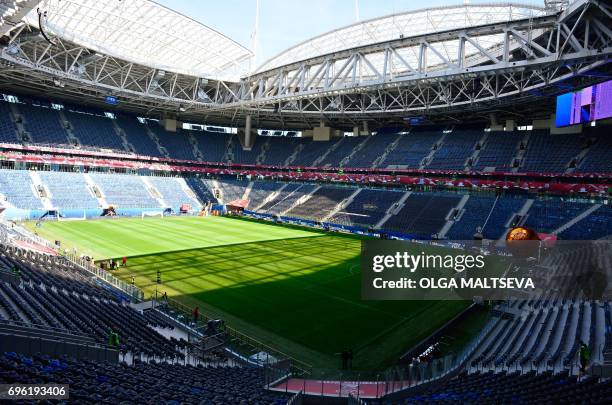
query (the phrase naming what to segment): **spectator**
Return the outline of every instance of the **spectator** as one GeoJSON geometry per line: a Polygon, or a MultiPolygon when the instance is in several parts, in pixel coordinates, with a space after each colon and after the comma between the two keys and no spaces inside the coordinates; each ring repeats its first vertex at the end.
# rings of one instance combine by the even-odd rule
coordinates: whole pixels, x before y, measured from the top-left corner
{"type": "Polygon", "coordinates": [[[585,373],[589,364],[591,353],[589,347],[583,342],[581,342],[579,352],[580,359],[581,373],[585,373]]]}
{"type": "Polygon", "coordinates": [[[193,318],[193,323],[197,325],[199,318],[200,314],[199,309],[200,308],[196,306],[193,310],[193,314],[192,312],[193,318]]]}
{"type": "Polygon", "coordinates": [[[120,345],[120,340],[119,333],[116,327],[112,327],[109,333],[109,335],[108,342],[109,346],[116,347],[118,348],[120,345]]]}

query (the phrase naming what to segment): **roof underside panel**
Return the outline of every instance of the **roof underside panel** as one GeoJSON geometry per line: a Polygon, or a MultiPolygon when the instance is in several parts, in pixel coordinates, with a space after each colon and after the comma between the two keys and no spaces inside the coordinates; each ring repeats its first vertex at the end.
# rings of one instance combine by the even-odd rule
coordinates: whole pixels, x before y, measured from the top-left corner
{"type": "MultiPolygon", "coordinates": [[[[235,79],[245,72],[245,65],[252,55],[249,50],[216,31],[185,16],[148,0],[112,1],[88,0],[43,0],[39,8],[47,12],[46,29],[53,34],[95,51],[132,62],[169,71],[207,78],[235,79]]],[[[27,17],[28,23],[38,26],[38,16],[35,9],[27,17]]]]}
{"type": "MultiPolygon", "coordinates": [[[[530,5],[495,3],[491,4],[472,4],[456,6],[443,7],[407,12],[364,21],[326,33],[299,44],[283,52],[272,58],[259,67],[256,71],[261,72],[299,61],[339,51],[372,44],[384,42],[404,37],[409,37],[448,30],[539,16],[546,14],[544,9],[530,5]]],[[[457,48],[448,46],[445,51],[450,60],[455,59],[457,48]]],[[[479,45],[488,48],[500,39],[488,37],[486,42],[479,45]]]]}

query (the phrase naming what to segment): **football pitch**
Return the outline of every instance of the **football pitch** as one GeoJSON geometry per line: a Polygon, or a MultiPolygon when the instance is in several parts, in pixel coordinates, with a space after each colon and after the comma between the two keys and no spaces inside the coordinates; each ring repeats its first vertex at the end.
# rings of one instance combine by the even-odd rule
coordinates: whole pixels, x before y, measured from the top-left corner
{"type": "Polygon", "coordinates": [[[99,260],[127,256],[127,268],[114,271],[115,275],[129,282],[133,278],[148,298],[158,290],[190,307],[200,306],[202,313],[222,317],[232,327],[315,367],[337,368],[339,364],[337,353],[350,348],[354,353],[354,368],[366,370],[381,369],[392,364],[408,349],[432,333],[467,306],[467,302],[449,301],[361,301],[360,238],[351,235],[331,234],[246,220],[220,217],[168,217],[164,218],[47,222],[40,228],[27,224],[44,238],[61,241],[63,247],[74,248],[99,260]],[[158,269],[162,275],[162,285],[155,283],[158,269]]]}

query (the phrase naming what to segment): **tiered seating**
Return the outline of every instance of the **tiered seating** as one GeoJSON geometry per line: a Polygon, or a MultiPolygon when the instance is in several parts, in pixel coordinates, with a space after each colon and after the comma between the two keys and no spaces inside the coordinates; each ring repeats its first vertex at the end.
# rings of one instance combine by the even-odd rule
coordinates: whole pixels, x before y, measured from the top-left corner
{"type": "Polygon", "coordinates": [[[288,209],[300,198],[306,194],[310,193],[316,186],[305,184],[287,184],[274,199],[264,204],[259,210],[259,212],[274,214],[280,214],[288,209]]]}
{"type": "Polygon", "coordinates": [[[278,166],[282,166],[285,162],[294,152],[298,144],[299,138],[288,137],[282,136],[284,137],[271,137],[269,147],[266,152],[265,159],[263,163],[267,165],[278,166]]]}
{"type": "Polygon", "coordinates": [[[542,300],[534,298],[515,307],[516,315],[513,321],[500,321],[498,326],[481,344],[471,357],[468,370],[497,370],[517,367],[535,369],[542,371],[550,370],[556,372],[578,365],[577,353],[581,340],[588,344],[593,354],[591,361],[600,362],[598,347],[601,343],[597,330],[601,331],[597,321],[606,315],[604,307],[597,302],[569,301],[552,299],[552,294],[545,293],[542,300]],[[589,331],[588,336],[583,333],[589,331]]]}
{"type": "Polygon", "coordinates": [[[373,190],[363,189],[354,199],[350,204],[332,217],[329,221],[338,224],[352,226],[363,226],[370,227],[375,225],[385,216],[388,209],[402,197],[403,192],[390,190],[373,190]]]}
{"type": "Polygon", "coordinates": [[[604,128],[601,131],[595,139],[595,143],[590,147],[576,171],[582,173],[612,173],[612,159],[610,159],[610,152],[612,149],[612,139],[604,128]]]}
{"type": "Polygon", "coordinates": [[[0,100],[0,142],[13,143],[19,142],[19,139],[17,135],[17,128],[15,124],[11,118],[10,111],[10,105],[6,102],[0,100]]]}
{"type": "Polygon", "coordinates": [[[232,136],[231,134],[208,132],[204,132],[200,133],[194,133],[194,137],[198,143],[199,149],[204,157],[204,161],[211,162],[226,162],[225,158],[228,140],[232,136]]]}
{"type": "Polygon", "coordinates": [[[610,236],[612,233],[609,225],[612,223],[612,208],[608,205],[603,205],[585,218],[579,221],[575,224],[559,234],[559,238],[566,240],[580,240],[585,239],[594,240],[610,236]]]}
{"type": "Polygon", "coordinates": [[[64,208],[83,209],[98,208],[99,204],[97,200],[90,190],[84,176],[80,173],[50,172],[40,171],[39,176],[51,194],[51,201],[56,208],[64,208]]]}
{"type": "Polygon", "coordinates": [[[117,123],[124,131],[128,142],[135,148],[137,153],[141,155],[157,157],[162,157],[162,155],[154,142],[147,133],[145,124],[141,124],[135,117],[129,116],[121,116],[117,116],[117,123]]]}
{"type": "Polygon", "coordinates": [[[69,144],[68,136],[58,111],[52,109],[48,106],[33,106],[26,104],[19,104],[18,108],[25,118],[24,128],[29,132],[34,143],[58,145],[64,145],[69,144]]]}
{"type": "Polygon", "coordinates": [[[418,394],[408,395],[405,399],[392,401],[381,401],[385,405],[393,405],[421,403],[434,404],[463,403],[538,403],[542,402],[557,403],[578,403],[585,402],[595,404],[606,404],[609,400],[609,393],[612,386],[611,380],[600,382],[595,376],[579,380],[574,376],[570,376],[566,373],[556,374],[549,373],[537,374],[533,372],[523,374],[519,372],[507,373],[479,373],[469,374],[464,372],[458,376],[439,384],[433,384],[418,394]]]}
{"type": "Polygon", "coordinates": [[[309,138],[297,138],[299,143],[303,145],[303,148],[296,157],[295,161],[291,164],[294,166],[306,166],[304,167],[312,166],[315,161],[321,156],[325,154],[335,143],[339,142],[342,138],[333,138],[329,142],[315,141],[309,138]]]}
{"type": "Polygon", "coordinates": [[[496,171],[508,171],[512,169],[512,162],[518,151],[520,141],[522,138],[522,132],[501,132],[493,131],[488,134],[486,141],[482,147],[476,162],[471,166],[475,170],[488,170],[493,169],[496,171]]]}
{"type": "Polygon", "coordinates": [[[190,204],[193,209],[199,209],[200,203],[187,193],[181,185],[182,179],[170,177],[157,177],[153,176],[147,178],[151,184],[161,195],[163,201],[177,212],[182,204],[190,204]]]}
{"type": "Polygon", "coordinates": [[[345,166],[345,167],[358,168],[371,168],[375,160],[382,156],[391,143],[397,138],[398,134],[380,134],[371,136],[364,148],[360,150],[353,155],[345,166]]]}
{"type": "Polygon", "coordinates": [[[589,208],[589,204],[569,202],[555,199],[549,200],[539,200],[534,202],[527,214],[525,225],[540,232],[551,232],[568,222],[589,208]]]}
{"type": "Polygon", "coordinates": [[[296,206],[286,213],[287,216],[320,221],[329,215],[336,206],[355,192],[355,188],[344,188],[324,186],[319,189],[305,202],[296,206]]]}
{"type": "Polygon", "coordinates": [[[162,363],[137,363],[131,366],[124,363],[118,364],[110,364],[76,360],[67,358],[55,359],[44,356],[27,357],[11,352],[7,352],[0,356],[0,382],[5,383],[37,384],[58,383],[70,384],[70,402],[83,403],[145,403],[190,404],[203,403],[213,405],[240,404],[265,405],[273,404],[277,405],[286,404],[290,395],[281,393],[268,393],[263,388],[265,382],[263,370],[256,368],[187,366],[162,363]]]}
{"type": "Polygon", "coordinates": [[[91,177],[101,190],[109,204],[117,206],[119,208],[160,208],[159,202],[152,197],[146,189],[145,185],[139,176],[125,175],[117,175],[101,173],[90,173],[91,177]]]}
{"type": "Polygon", "coordinates": [[[2,306],[11,306],[16,309],[12,315],[17,320],[33,324],[52,326],[86,334],[101,343],[107,342],[109,330],[114,327],[119,330],[121,338],[121,351],[161,358],[179,358],[183,356],[179,350],[185,346],[185,342],[174,339],[167,339],[147,326],[147,320],[139,313],[119,301],[110,293],[93,282],[76,267],[59,257],[51,261],[34,259],[24,259],[20,257],[2,255],[0,259],[0,267],[11,268],[16,264],[21,270],[21,278],[25,283],[18,285],[10,285],[0,282],[3,299],[2,306]]]}
{"type": "Polygon", "coordinates": [[[225,204],[237,200],[241,200],[243,197],[247,186],[249,182],[245,180],[223,180],[218,182],[221,194],[221,198],[225,204]]]}
{"type": "Polygon", "coordinates": [[[423,160],[431,151],[434,144],[440,139],[442,132],[437,133],[433,132],[415,132],[403,136],[395,148],[387,156],[384,161],[379,167],[384,167],[419,168],[423,160]]]}
{"type": "Polygon", "coordinates": [[[120,151],[124,149],[121,139],[117,133],[110,118],[87,114],[69,111],[65,112],[66,118],[72,125],[72,132],[80,141],[82,145],[98,148],[106,148],[120,151]]]}
{"type": "Polygon", "coordinates": [[[258,158],[262,152],[266,141],[265,137],[258,136],[256,139],[251,151],[247,151],[243,149],[239,141],[238,137],[233,138],[234,143],[233,148],[233,163],[252,164],[256,164],[258,158]]]}
{"type": "Polygon", "coordinates": [[[214,196],[209,188],[200,178],[194,177],[184,177],[187,184],[196,195],[201,204],[205,204],[209,202],[217,202],[217,200],[214,196]]]}
{"type": "Polygon", "coordinates": [[[43,209],[43,204],[41,200],[35,192],[30,176],[28,171],[22,170],[0,170],[0,194],[4,196],[8,202],[18,208],[27,209],[43,209]]]}
{"type": "Polygon", "coordinates": [[[248,196],[249,203],[248,208],[252,210],[255,209],[264,202],[265,199],[272,193],[280,189],[285,183],[266,182],[260,181],[253,182],[253,186],[248,196]]]}
{"type": "Polygon", "coordinates": [[[521,171],[528,172],[564,172],[567,168],[571,160],[579,154],[583,143],[581,137],[574,134],[557,134],[553,135],[543,131],[533,131],[528,141],[526,152],[522,160],[521,171]]]}
{"type": "Polygon", "coordinates": [[[339,167],[342,160],[348,156],[352,152],[354,148],[362,142],[366,138],[362,137],[344,137],[341,144],[333,151],[330,152],[326,157],[319,165],[320,166],[339,167]]]}
{"type": "Polygon", "coordinates": [[[409,196],[404,205],[398,213],[390,218],[384,225],[384,229],[405,234],[410,234],[426,239],[430,238],[441,230],[446,221],[445,218],[452,208],[456,206],[461,197],[457,195],[450,194],[420,193],[414,193],[409,196]]]}
{"type": "Polygon", "coordinates": [[[176,132],[169,132],[160,126],[154,123],[148,124],[151,131],[155,133],[158,137],[161,145],[166,148],[170,156],[176,159],[191,160],[195,160],[196,158],[193,153],[193,145],[189,142],[188,133],[183,130],[179,130],[176,132]]]}
{"type": "Polygon", "coordinates": [[[482,228],[483,236],[487,239],[497,240],[502,234],[505,228],[506,224],[510,219],[512,215],[519,211],[526,201],[522,198],[485,196],[475,194],[470,196],[460,215],[459,220],[455,222],[446,235],[447,238],[453,240],[471,240],[478,228],[482,228]],[[489,216],[489,219],[485,227],[485,222],[489,216]]]}
{"type": "Polygon", "coordinates": [[[484,135],[483,131],[469,130],[457,131],[447,134],[441,146],[435,153],[432,160],[426,167],[430,169],[448,169],[463,170],[469,157],[474,153],[476,144],[484,135]]]}

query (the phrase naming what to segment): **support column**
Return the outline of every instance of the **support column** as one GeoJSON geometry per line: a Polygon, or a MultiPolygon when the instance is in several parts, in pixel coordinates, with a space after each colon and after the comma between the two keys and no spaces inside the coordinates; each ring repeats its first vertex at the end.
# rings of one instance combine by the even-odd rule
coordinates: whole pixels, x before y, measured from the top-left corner
{"type": "Polygon", "coordinates": [[[251,115],[246,115],[245,124],[245,146],[250,149],[252,145],[251,138],[252,140],[251,130],[252,132],[252,126],[251,115]]]}

